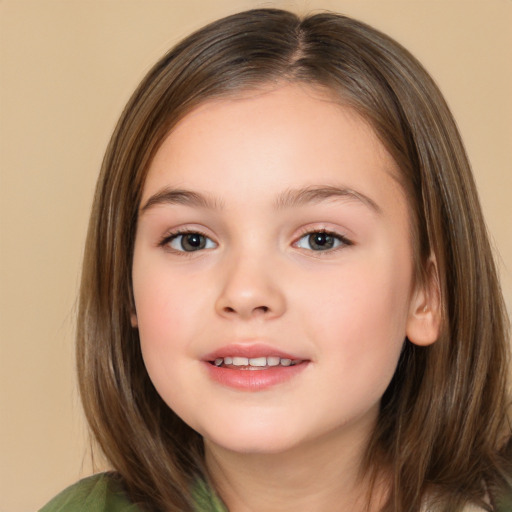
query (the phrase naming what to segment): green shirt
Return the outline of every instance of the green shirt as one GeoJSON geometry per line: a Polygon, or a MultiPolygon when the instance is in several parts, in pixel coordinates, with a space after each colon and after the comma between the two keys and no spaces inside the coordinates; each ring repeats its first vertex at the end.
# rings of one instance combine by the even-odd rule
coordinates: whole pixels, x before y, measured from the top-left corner
{"type": "MultiPolygon", "coordinates": [[[[118,482],[107,473],[102,473],[82,480],[66,489],[42,508],[39,512],[143,512],[138,506],[130,502],[118,482]]],[[[229,512],[212,490],[200,480],[193,490],[195,504],[194,508],[195,512],[229,512]]],[[[512,500],[497,509],[502,512],[512,512],[512,500]]],[[[480,507],[469,505],[463,511],[467,512],[484,512],[480,507]]],[[[433,512],[433,508],[426,506],[425,511],[433,512]]]]}
{"type": "MultiPolygon", "coordinates": [[[[142,512],[141,508],[130,502],[118,482],[105,472],[84,479],[66,489],[44,506],[39,512],[142,512]]],[[[193,491],[196,512],[228,512],[219,499],[204,482],[199,482],[193,491]]]]}

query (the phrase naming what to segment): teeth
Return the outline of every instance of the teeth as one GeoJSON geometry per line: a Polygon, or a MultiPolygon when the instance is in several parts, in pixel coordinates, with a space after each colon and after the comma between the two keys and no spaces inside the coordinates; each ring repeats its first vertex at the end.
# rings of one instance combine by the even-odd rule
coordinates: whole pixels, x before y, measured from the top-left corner
{"type": "Polygon", "coordinates": [[[230,365],[237,366],[266,367],[274,367],[280,365],[286,367],[297,364],[299,362],[288,358],[281,358],[277,356],[250,358],[236,356],[232,357],[218,358],[212,363],[217,367],[230,365]]]}
{"type": "Polygon", "coordinates": [[[267,358],[265,357],[261,357],[257,358],[253,358],[249,359],[249,364],[250,366],[259,367],[263,367],[267,365],[267,358]]]}

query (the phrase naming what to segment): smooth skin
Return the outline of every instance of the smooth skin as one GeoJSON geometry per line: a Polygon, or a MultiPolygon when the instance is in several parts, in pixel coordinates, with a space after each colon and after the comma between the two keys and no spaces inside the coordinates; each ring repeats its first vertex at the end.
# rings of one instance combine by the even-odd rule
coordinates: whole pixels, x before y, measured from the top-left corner
{"type": "Polygon", "coordinates": [[[417,284],[414,276],[409,205],[397,178],[399,170],[368,124],[347,106],[340,105],[323,91],[306,86],[285,84],[231,98],[206,102],[184,118],[166,138],[150,166],[143,192],[134,250],[133,287],[135,306],[131,324],[139,329],[142,351],[149,376],[165,402],[187,423],[204,437],[207,466],[230,512],[361,510],[368,484],[360,475],[361,460],[376,422],[380,400],[393,375],[406,336],[418,345],[428,345],[438,339],[439,319],[434,283],[417,284]],[[291,354],[303,361],[304,369],[283,382],[264,389],[239,390],[210,379],[205,356],[225,346],[257,343],[291,354]]]}

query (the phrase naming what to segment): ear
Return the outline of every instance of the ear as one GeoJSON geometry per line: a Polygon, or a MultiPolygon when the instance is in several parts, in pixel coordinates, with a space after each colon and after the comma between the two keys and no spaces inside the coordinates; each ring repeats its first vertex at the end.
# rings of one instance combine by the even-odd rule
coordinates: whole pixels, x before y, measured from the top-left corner
{"type": "Polygon", "coordinates": [[[134,308],[132,308],[131,311],[130,316],[131,324],[132,328],[138,328],[138,321],[136,313],[134,308]]]}
{"type": "Polygon", "coordinates": [[[410,307],[407,321],[406,332],[407,338],[414,344],[421,346],[427,346],[434,343],[439,337],[441,322],[441,298],[438,274],[436,261],[433,255],[428,260],[426,272],[426,282],[417,284],[411,298],[410,307]]]}

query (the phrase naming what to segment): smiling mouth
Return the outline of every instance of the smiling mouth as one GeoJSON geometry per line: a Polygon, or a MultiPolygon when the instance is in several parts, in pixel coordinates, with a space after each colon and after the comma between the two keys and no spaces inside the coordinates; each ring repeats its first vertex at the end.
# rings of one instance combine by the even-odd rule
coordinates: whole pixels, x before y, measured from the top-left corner
{"type": "Polygon", "coordinates": [[[295,366],[303,362],[302,360],[295,360],[287,358],[282,358],[278,356],[260,357],[250,358],[237,356],[229,357],[219,357],[212,361],[209,361],[213,366],[238,370],[265,370],[270,368],[295,366]]]}

